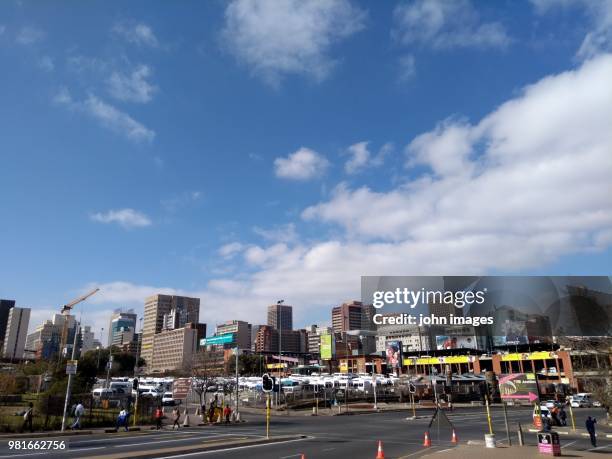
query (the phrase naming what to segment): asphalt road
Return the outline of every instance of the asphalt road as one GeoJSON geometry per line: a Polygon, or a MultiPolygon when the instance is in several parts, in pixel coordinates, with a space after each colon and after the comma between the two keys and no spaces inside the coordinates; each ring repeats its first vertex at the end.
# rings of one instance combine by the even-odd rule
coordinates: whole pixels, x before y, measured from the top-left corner
{"type": "MultiPolygon", "coordinates": [[[[422,448],[423,435],[431,419],[405,420],[411,412],[387,412],[347,416],[290,416],[277,416],[272,419],[271,435],[301,434],[309,436],[305,439],[272,444],[236,448],[219,451],[176,455],[173,457],[243,459],[275,458],[280,459],[300,458],[302,453],[308,458],[328,458],[373,459],[376,455],[378,439],[382,441],[386,458],[415,457],[437,450],[452,448],[450,425],[443,419],[433,424],[429,430],[432,443],[432,448],[422,448]]],[[[157,453],[158,449],[190,445],[201,445],[208,442],[228,441],[234,439],[261,438],[265,433],[265,419],[259,415],[242,415],[249,422],[238,425],[186,428],[179,431],[145,431],[114,435],[102,434],[55,438],[69,443],[69,450],[57,452],[8,451],[6,438],[0,439],[0,458],[15,457],[83,458],[92,457],[103,457],[110,454],[124,454],[131,451],[151,451],[152,457],[172,457],[171,453],[157,453]]],[[[458,409],[449,415],[460,441],[481,440],[488,429],[484,407],[458,409]]],[[[512,440],[516,445],[516,428],[518,421],[523,424],[527,444],[536,445],[536,435],[527,431],[531,424],[531,409],[508,409],[508,418],[513,435],[512,440]]],[[[591,448],[588,438],[573,436],[560,438],[564,451],[577,450],[587,450],[591,448]]],[[[492,411],[493,425],[498,441],[506,442],[506,434],[502,408],[494,407],[492,411]]],[[[594,415],[600,419],[604,418],[603,410],[591,409],[575,410],[577,426],[581,428],[587,415],[594,415]]],[[[612,441],[599,437],[598,452],[612,453],[612,441]]],[[[418,410],[420,416],[430,415],[434,410],[418,410]]]]}

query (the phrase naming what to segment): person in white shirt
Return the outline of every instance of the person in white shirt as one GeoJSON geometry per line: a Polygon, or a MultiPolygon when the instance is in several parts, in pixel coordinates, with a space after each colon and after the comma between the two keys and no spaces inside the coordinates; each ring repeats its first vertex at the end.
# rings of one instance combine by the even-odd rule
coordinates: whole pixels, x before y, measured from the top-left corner
{"type": "Polygon", "coordinates": [[[79,401],[76,406],[74,410],[74,421],[71,427],[72,430],[79,429],[81,429],[81,417],[84,415],[85,411],[84,407],[80,401],[79,401]]]}

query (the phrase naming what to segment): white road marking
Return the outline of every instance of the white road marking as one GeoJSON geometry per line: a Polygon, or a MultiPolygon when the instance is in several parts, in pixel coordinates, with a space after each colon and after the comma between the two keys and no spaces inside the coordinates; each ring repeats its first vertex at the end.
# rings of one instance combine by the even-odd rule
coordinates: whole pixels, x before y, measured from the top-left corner
{"type": "Polygon", "coordinates": [[[245,449],[266,446],[271,446],[286,443],[301,441],[310,439],[311,437],[303,438],[270,443],[266,443],[254,445],[240,446],[239,447],[225,448],[218,450],[203,451],[190,453],[171,456],[167,456],[158,458],[159,459],[172,459],[176,458],[196,455],[213,454],[228,451],[245,449]]]}

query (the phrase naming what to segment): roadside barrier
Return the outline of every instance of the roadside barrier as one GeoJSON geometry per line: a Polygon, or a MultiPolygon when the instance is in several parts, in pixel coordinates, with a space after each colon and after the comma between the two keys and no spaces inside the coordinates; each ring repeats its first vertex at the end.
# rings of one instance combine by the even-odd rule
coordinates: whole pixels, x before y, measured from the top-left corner
{"type": "Polygon", "coordinates": [[[431,441],[429,436],[429,432],[425,430],[424,439],[423,447],[430,447],[431,445],[431,441]]]}
{"type": "Polygon", "coordinates": [[[382,441],[379,440],[378,443],[378,448],[377,455],[375,459],[385,459],[385,455],[384,454],[382,441]]]}

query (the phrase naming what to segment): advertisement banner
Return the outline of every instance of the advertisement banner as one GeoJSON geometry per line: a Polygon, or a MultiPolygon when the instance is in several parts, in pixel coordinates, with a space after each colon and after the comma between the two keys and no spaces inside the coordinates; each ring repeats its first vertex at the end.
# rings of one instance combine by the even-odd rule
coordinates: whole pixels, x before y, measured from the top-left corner
{"type": "Polygon", "coordinates": [[[331,360],[333,356],[333,336],[330,334],[324,334],[320,336],[320,352],[322,360],[331,360]]]}
{"type": "Polygon", "coordinates": [[[512,374],[499,375],[499,389],[502,400],[507,401],[522,401],[532,403],[539,398],[538,393],[536,379],[534,373],[516,373],[512,374]]]}
{"type": "Polygon", "coordinates": [[[390,366],[392,368],[399,368],[402,361],[401,358],[401,341],[394,340],[396,341],[386,341],[386,356],[387,366],[390,366]]]}
{"type": "Polygon", "coordinates": [[[436,338],[436,350],[455,349],[459,349],[463,348],[470,349],[474,349],[477,347],[475,338],[472,336],[459,336],[437,335],[436,338]]]}

